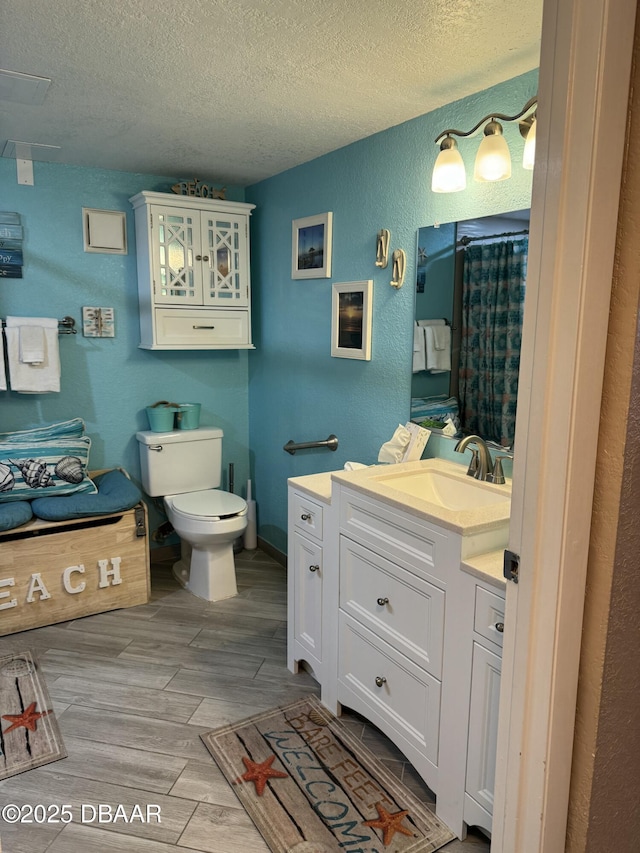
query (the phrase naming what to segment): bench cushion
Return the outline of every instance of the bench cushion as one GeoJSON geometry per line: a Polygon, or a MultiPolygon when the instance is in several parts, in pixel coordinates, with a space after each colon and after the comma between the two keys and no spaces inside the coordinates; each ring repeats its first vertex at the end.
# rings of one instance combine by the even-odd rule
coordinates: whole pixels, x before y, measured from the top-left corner
{"type": "Polygon", "coordinates": [[[10,530],[28,522],[33,516],[32,508],[29,501],[16,501],[4,504],[0,504],[0,531],[10,530]]]}
{"type": "Polygon", "coordinates": [[[57,521],[117,513],[130,509],[141,501],[141,492],[123,471],[113,470],[93,477],[98,492],[94,494],[80,493],[65,496],[37,498],[30,503],[33,513],[39,518],[50,521],[57,521]]]}

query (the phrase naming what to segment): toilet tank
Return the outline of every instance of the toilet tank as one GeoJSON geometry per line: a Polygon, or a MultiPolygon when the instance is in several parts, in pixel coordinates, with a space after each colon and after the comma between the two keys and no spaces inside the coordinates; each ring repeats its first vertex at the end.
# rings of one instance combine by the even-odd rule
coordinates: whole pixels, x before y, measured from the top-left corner
{"type": "Polygon", "coordinates": [[[204,427],[193,430],[178,430],[164,433],[148,431],[136,432],[136,438],[139,443],[142,485],[148,496],[164,496],[219,487],[221,482],[223,430],[211,427],[204,427]]]}

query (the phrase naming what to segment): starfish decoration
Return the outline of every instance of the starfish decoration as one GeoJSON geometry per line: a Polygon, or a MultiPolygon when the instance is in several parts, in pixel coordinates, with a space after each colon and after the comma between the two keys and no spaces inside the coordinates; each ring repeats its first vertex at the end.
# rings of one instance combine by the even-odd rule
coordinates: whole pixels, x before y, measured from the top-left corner
{"type": "Polygon", "coordinates": [[[2,715],[2,718],[12,723],[3,733],[4,735],[13,730],[23,727],[35,733],[37,726],[37,720],[51,713],[51,709],[43,712],[36,712],[36,702],[32,702],[21,714],[14,715],[12,714],[2,715]]]}
{"type": "Polygon", "coordinates": [[[272,755],[261,763],[256,763],[246,756],[241,757],[248,770],[241,777],[245,782],[254,781],[256,792],[259,797],[263,794],[266,783],[269,778],[284,778],[289,777],[287,773],[270,768],[276,756],[272,755]]]}
{"type": "Polygon", "coordinates": [[[378,812],[378,818],[363,822],[364,826],[382,829],[383,835],[383,842],[384,846],[388,846],[396,832],[411,836],[412,831],[400,825],[402,820],[410,813],[406,810],[404,810],[393,814],[387,811],[381,803],[376,803],[376,808],[378,812]]]}

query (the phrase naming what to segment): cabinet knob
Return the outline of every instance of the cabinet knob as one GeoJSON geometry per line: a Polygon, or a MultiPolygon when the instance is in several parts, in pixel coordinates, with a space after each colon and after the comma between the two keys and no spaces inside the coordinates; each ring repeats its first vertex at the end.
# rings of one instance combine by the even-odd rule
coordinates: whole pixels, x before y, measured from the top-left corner
{"type": "Polygon", "coordinates": [[[312,515],[308,513],[304,513],[302,514],[301,515],[301,520],[306,521],[311,519],[312,515]]]}
{"type": "Polygon", "coordinates": [[[319,565],[310,565],[309,567],[309,571],[314,572],[319,571],[320,567],[319,565]]]}
{"type": "Polygon", "coordinates": [[[205,255],[202,258],[203,261],[208,262],[209,260],[209,256],[205,255]]]}
{"type": "Polygon", "coordinates": [[[504,623],[502,622],[498,622],[494,624],[496,629],[499,633],[504,633],[504,623]]]}
{"type": "Polygon", "coordinates": [[[378,598],[377,599],[377,604],[380,606],[388,605],[389,601],[388,597],[380,597],[378,598]]]}
{"type": "Polygon", "coordinates": [[[202,256],[200,255],[196,255],[195,258],[196,261],[198,261],[202,260],[202,256]]]}
{"type": "Polygon", "coordinates": [[[376,676],[375,679],[375,683],[377,687],[382,687],[386,682],[386,678],[383,676],[376,676]]]}

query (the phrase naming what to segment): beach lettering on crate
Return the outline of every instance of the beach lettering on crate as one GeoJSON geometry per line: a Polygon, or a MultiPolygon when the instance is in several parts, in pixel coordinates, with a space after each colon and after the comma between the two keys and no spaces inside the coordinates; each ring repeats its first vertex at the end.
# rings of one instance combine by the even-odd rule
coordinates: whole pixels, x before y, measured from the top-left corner
{"type": "MultiPolygon", "coordinates": [[[[106,559],[97,560],[97,574],[93,576],[97,583],[97,590],[119,585],[123,582],[120,571],[121,557],[113,557],[106,559]]],[[[85,565],[81,563],[76,565],[68,566],[61,573],[60,578],[63,591],[69,595],[77,595],[87,591],[87,582],[79,575],[86,575],[85,565]]],[[[52,594],[46,585],[41,572],[32,572],[28,580],[28,584],[24,604],[31,604],[52,598],[52,594]]],[[[15,577],[0,578],[0,610],[4,610],[18,606],[19,602],[13,589],[16,585],[15,577]]]]}

